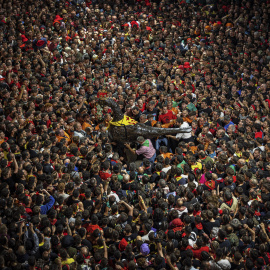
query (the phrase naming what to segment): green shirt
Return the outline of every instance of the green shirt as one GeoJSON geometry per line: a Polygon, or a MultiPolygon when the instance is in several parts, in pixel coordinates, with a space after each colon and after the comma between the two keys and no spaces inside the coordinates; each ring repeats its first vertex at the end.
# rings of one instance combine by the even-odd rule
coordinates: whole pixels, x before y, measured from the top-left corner
{"type": "Polygon", "coordinates": [[[197,109],[194,104],[190,102],[187,106],[187,109],[191,111],[197,111],[197,109]]]}
{"type": "Polygon", "coordinates": [[[181,166],[182,164],[186,164],[186,161],[184,160],[176,166],[179,168],[181,168],[183,174],[183,168],[181,166]]]}
{"type": "Polygon", "coordinates": [[[202,165],[203,164],[207,164],[205,163],[210,162],[213,166],[213,162],[214,163],[212,158],[208,156],[205,157],[205,158],[201,160],[202,165]]]}
{"type": "Polygon", "coordinates": [[[179,103],[180,102],[173,101],[172,104],[173,107],[177,107],[179,103]]]}

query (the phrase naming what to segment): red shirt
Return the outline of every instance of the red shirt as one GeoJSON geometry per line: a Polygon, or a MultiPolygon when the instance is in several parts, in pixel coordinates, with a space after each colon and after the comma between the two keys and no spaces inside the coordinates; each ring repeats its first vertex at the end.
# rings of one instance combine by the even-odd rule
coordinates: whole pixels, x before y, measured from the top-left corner
{"type": "Polygon", "coordinates": [[[106,180],[112,176],[112,174],[107,172],[101,171],[99,172],[99,176],[100,176],[102,180],[106,180]]]}
{"type": "Polygon", "coordinates": [[[261,130],[260,132],[256,132],[255,135],[255,139],[258,138],[262,138],[263,137],[263,133],[261,130]]]}
{"type": "Polygon", "coordinates": [[[165,114],[161,114],[158,119],[158,121],[162,123],[163,124],[169,123],[171,120],[176,119],[176,115],[173,114],[171,110],[167,110],[169,111],[165,114]]]}
{"type": "Polygon", "coordinates": [[[194,257],[195,258],[199,259],[200,261],[201,257],[201,252],[204,251],[209,252],[209,247],[205,246],[206,247],[202,247],[199,249],[192,249],[194,257]]]}
{"type": "Polygon", "coordinates": [[[101,228],[97,225],[88,224],[90,225],[86,226],[86,229],[88,233],[92,233],[97,229],[101,231],[102,231],[102,228],[101,228]]]}
{"type": "Polygon", "coordinates": [[[146,108],[146,104],[144,103],[142,108],[140,109],[138,109],[142,112],[144,112],[146,108]]]}

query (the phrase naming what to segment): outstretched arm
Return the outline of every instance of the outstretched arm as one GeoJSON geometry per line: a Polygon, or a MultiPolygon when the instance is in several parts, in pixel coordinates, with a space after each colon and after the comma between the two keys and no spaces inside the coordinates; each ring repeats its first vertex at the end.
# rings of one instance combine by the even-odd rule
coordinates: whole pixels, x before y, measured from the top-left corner
{"type": "Polygon", "coordinates": [[[170,135],[166,135],[166,137],[171,138],[178,141],[179,140],[175,137],[177,136],[170,135]]]}

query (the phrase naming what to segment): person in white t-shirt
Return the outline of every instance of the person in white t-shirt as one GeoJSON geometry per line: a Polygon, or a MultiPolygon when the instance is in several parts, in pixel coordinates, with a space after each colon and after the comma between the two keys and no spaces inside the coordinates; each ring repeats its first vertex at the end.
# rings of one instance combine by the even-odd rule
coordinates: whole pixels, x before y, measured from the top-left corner
{"type": "Polygon", "coordinates": [[[168,137],[178,141],[183,141],[187,143],[193,140],[192,138],[192,134],[191,133],[192,129],[186,121],[185,123],[181,117],[178,117],[176,121],[176,127],[180,127],[186,133],[179,133],[175,135],[177,136],[170,135],[166,136],[168,137]]]}

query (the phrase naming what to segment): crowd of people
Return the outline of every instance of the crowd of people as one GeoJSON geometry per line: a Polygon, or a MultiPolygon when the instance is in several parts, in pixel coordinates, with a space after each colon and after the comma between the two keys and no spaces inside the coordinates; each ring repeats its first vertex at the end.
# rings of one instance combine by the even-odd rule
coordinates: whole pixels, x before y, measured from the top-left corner
{"type": "Polygon", "coordinates": [[[269,24],[270,0],[124,0],[106,1],[88,0],[56,1],[50,0],[4,1],[0,3],[0,164],[0,269],[7,270],[61,269],[124,270],[146,269],[189,270],[203,269],[208,270],[261,270],[270,269],[270,116],[270,47],[269,24]],[[136,141],[123,144],[110,140],[109,129],[113,116],[112,108],[99,105],[99,99],[114,98],[125,115],[148,126],[167,128],[178,127],[190,130],[186,133],[159,137],[155,139],[139,136],[136,141]]]}

